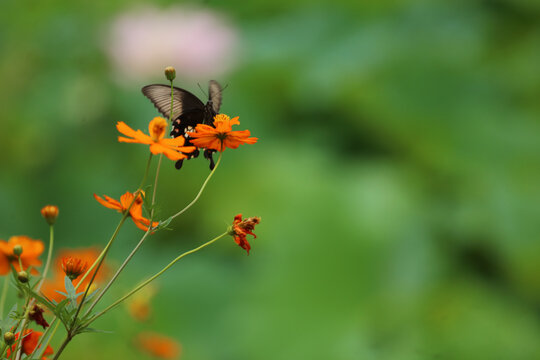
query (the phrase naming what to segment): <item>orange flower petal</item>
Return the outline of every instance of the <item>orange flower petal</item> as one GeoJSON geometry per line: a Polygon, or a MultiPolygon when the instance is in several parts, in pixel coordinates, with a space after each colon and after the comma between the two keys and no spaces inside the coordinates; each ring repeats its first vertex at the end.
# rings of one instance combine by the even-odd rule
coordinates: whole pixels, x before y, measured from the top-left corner
{"type": "Polygon", "coordinates": [[[120,203],[120,202],[105,195],[104,196],[106,200],[95,194],[94,195],[95,199],[101,204],[106,207],[112,209],[113,209],[121,211],[122,207],[120,203]]]}
{"type": "MultiPolygon", "coordinates": [[[[132,203],[134,198],[134,194],[128,191],[120,197],[120,201],[122,208],[122,210],[127,210],[132,203]]],[[[135,204],[131,205],[134,206],[135,204]]]]}
{"type": "Polygon", "coordinates": [[[187,158],[187,156],[183,154],[169,148],[159,143],[155,143],[150,146],[150,151],[154,154],[159,154],[161,153],[171,160],[175,160],[174,161],[187,158]]]}
{"type": "Polygon", "coordinates": [[[116,126],[118,131],[127,136],[134,139],[130,139],[119,137],[119,141],[126,142],[134,142],[146,144],[150,144],[152,142],[152,138],[139,130],[135,131],[123,122],[118,122],[116,126]]]}

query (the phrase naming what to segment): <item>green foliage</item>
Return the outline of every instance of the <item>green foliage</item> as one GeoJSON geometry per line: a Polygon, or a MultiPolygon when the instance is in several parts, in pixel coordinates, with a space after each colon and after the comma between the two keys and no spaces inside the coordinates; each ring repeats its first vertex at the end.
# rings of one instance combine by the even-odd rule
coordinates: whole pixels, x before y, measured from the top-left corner
{"type": "MultiPolygon", "coordinates": [[[[66,358],[95,359],[85,349],[99,349],[102,359],[141,358],[130,346],[139,329],[162,330],[183,342],[185,360],[208,359],[459,359],[540,359],[538,308],[540,301],[539,257],[540,249],[540,125],[540,71],[540,9],[537,1],[300,1],[244,2],[205,2],[205,6],[228,15],[240,34],[239,66],[219,80],[229,85],[224,94],[223,112],[234,115],[261,140],[255,147],[225,153],[222,165],[199,203],[179,219],[166,218],[191,199],[208,170],[202,159],[187,161],[180,172],[164,161],[158,194],[160,226],[174,229],[152,235],[104,305],[178,254],[221,230],[237,212],[263,217],[249,257],[227,241],[173,269],[162,281],[151,324],[135,324],[121,307],[95,325],[115,329],[116,336],[82,336],[66,351],[66,358]]],[[[133,6],[130,1],[73,3],[68,1],[38,2],[27,8],[19,1],[7,0],[0,13],[0,155],[1,239],[21,233],[44,239],[47,235],[36,208],[54,201],[62,210],[57,224],[60,247],[103,246],[118,219],[94,202],[91,193],[121,194],[137,185],[147,157],[146,149],[134,150],[116,142],[115,121],[129,121],[141,130],[156,113],[138,89],[149,82],[164,82],[161,68],[152,81],[130,81],[113,72],[103,48],[110,21],[133,6]]],[[[141,232],[129,223],[111,251],[112,258],[123,259],[141,232]]],[[[187,82],[178,70],[177,85],[195,91],[197,81],[187,82]]],[[[64,324],[69,323],[68,298],[61,307],[64,324]]],[[[161,7],[177,2],[159,1],[161,7]]]]}

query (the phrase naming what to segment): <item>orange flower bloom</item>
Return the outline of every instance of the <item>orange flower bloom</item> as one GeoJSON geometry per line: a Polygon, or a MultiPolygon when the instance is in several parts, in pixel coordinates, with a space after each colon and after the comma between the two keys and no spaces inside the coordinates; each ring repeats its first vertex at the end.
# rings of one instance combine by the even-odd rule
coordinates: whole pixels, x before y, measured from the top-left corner
{"type": "Polygon", "coordinates": [[[173,339],[154,333],[146,332],[138,335],[136,342],[140,349],[154,356],[164,359],[177,359],[180,354],[181,348],[179,343],[173,339]]]}
{"type": "Polygon", "coordinates": [[[185,142],[184,137],[179,137],[172,139],[166,139],[164,138],[167,127],[167,121],[160,117],[155,117],[149,124],[149,132],[150,136],[145,134],[140,130],[135,131],[123,122],[117,122],[117,128],[119,132],[129,137],[129,138],[118,136],[118,142],[138,143],[150,145],[150,151],[154,154],[158,154],[162,153],[168,158],[175,161],[187,158],[188,157],[182,153],[190,153],[196,150],[196,148],[192,146],[183,146],[185,142]]]}
{"type": "MultiPolygon", "coordinates": [[[[85,248],[80,249],[71,250],[65,249],[61,250],[51,266],[52,273],[54,274],[54,278],[51,280],[46,280],[43,285],[41,291],[47,298],[59,302],[63,300],[65,297],[56,291],[65,292],[63,263],[63,259],[70,258],[79,259],[83,262],[91,266],[99,256],[101,252],[98,248],[85,248]]],[[[105,261],[100,268],[93,283],[94,284],[98,284],[109,276],[110,268],[105,261]]],[[[91,276],[87,276],[83,283],[79,287],[78,292],[83,291],[89,283],[91,276]]],[[[79,278],[72,280],[73,285],[77,286],[83,277],[79,277],[79,278]]]]}
{"type": "Polygon", "coordinates": [[[231,229],[230,233],[233,237],[236,243],[241,247],[247,251],[248,255],[251,248],[250,244],[247,240],[247,235],[249,234],[256,238],[256,236],[253,232],[255,225],[260,223],[260,217],[252,217],[242,220],[242,216],[243,215],[239,214],[235,216],[231,229]]]}
{"type": "MultiPolygon", "coordinates": [[[[34,240],[26,236],[12,236],[8,242],[0,239],[0,275],[6,275],[10,270],[10,264],[14,266],[17,272],[26,269],[31,266],[34,267],[42,265],[39,257],[44,250],[44,245],[42,241],[38,240],[34,240]],[[24,269],[20,269],[18,257],[14,254],[13,250],[16,245],[22,246],[23,251],[20,256],[22,263],[24,269]]],[[[34,268],[32,268],[31,274],[38,274],[39,272],[34,268]]]]}
{"type": "Polygon", "coordinates": [[[242,144],[253,144],[257,142],[258,138],[250,137],[250,130],[236,131],[232,131],[232,125],[239,125],[238,117],[231,119],[226,114],[219,114],[214,117],[213,127],[205,124],[197,124],[195,131],[187,133],[191,139],[190,140],[191,143],[200,148],[213,149],[221,152],[228,148],[235,149],[242,144]]]}
{"type": "Polygon", "coordinates": [[[84,261],[82,259],[70,257],[62,258],[62,268],[66,276],[68,276],[71,280],[75,280],[77,278],[87,270],[88,264],[84,261]]]}
{"type": "MultiPolygon", "coordinates": [[[[38,343],[39,339],[43,334],[42,332],[36,331],[30,329],[26,329],[22,341],[22,353],[29,355],[33,352],[36,347],[38,343]]],[[[42,360],[47,360],[46,355],[50,355],[54,353],[54,351],[51,346],[47,346],[43,354],[42,360]]],[[[7,350],[6,356],[9,358],[12,352],[16,352],[16,343],[7,350]]],[[[18,340],[20,333],[15,334],[15,339],[18,340]]]]}
{"type": "MultiPolygon", "coordinates": [[[[105,200],[99,196],[95,194],[94,195],[95,198],[99,203],[108,208],[117,210],[118,212],[123,213],[127,210],[132,202],[133,204],[130,209],[129,213],[136,226],[144,231],[148,230],[148,226],[150,225],[150,220],[143,217],[142,212],[143,199],[141,193],[144,197],[144,193],[142,190],[137,197],[134,202],[133,203],[134,193],[128,192],[121,196],[120,201],[114,199],[104,195],[105,200]]],[[[159,222],[153,222],[152,227],[158,226],[159,222]]]]}

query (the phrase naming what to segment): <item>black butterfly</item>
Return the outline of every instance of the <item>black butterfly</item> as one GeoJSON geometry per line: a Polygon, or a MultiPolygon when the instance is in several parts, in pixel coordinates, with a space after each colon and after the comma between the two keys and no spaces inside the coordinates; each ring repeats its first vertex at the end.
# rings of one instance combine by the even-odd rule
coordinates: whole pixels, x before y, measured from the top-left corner
{"type": "MultiPolygon", "coordinates": [[[[211,124],[215,115],[219,112],[222,100],[222,88],[218,82],[211,80],[209,83],[209,101],[205,104],[189,91],[174,86],[173,99],[172,132],[169,134],[173,137],[184,136],[186,139],[185,147],[192,145],[187,132],[194,131],[197,124],[211,124]]],[[[167,85],[154,84],[142,87],[142,93],[151,100],[154,105],[163,116],[169,118],[171,107],[171,87],[167,85]]],[[[213,154],[215,150],[206,149],[204,152],[204,157],[210,160],[210,170],[214,168],[213,154]]],[[[199,156],[199,150],[188,155],[188,159],[195,158],[199,156]]],[[[182,168],[183,160],[178,160],[174,166],[178,169],[182,168]]]]}

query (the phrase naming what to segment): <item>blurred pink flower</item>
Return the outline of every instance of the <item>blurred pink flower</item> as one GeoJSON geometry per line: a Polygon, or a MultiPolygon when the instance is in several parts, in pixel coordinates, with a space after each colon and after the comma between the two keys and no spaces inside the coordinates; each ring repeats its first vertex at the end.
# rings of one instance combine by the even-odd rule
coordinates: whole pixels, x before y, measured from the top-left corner
{"type": "Polygon", "coordinates": [[[221,16],[212,10],[192,7],[176,6],[166,9],[159,9],[152,7],[137,8],[124,13],[114,19],[107,40],[107,52],[113,64],[118,75],[133,80],[146,80],[162,73],[163,69],[169,65],[174,66],[180,77],[199,80],[212,78],[221,75],[233,67],[238,37],[237,30],[221,16]]]}

